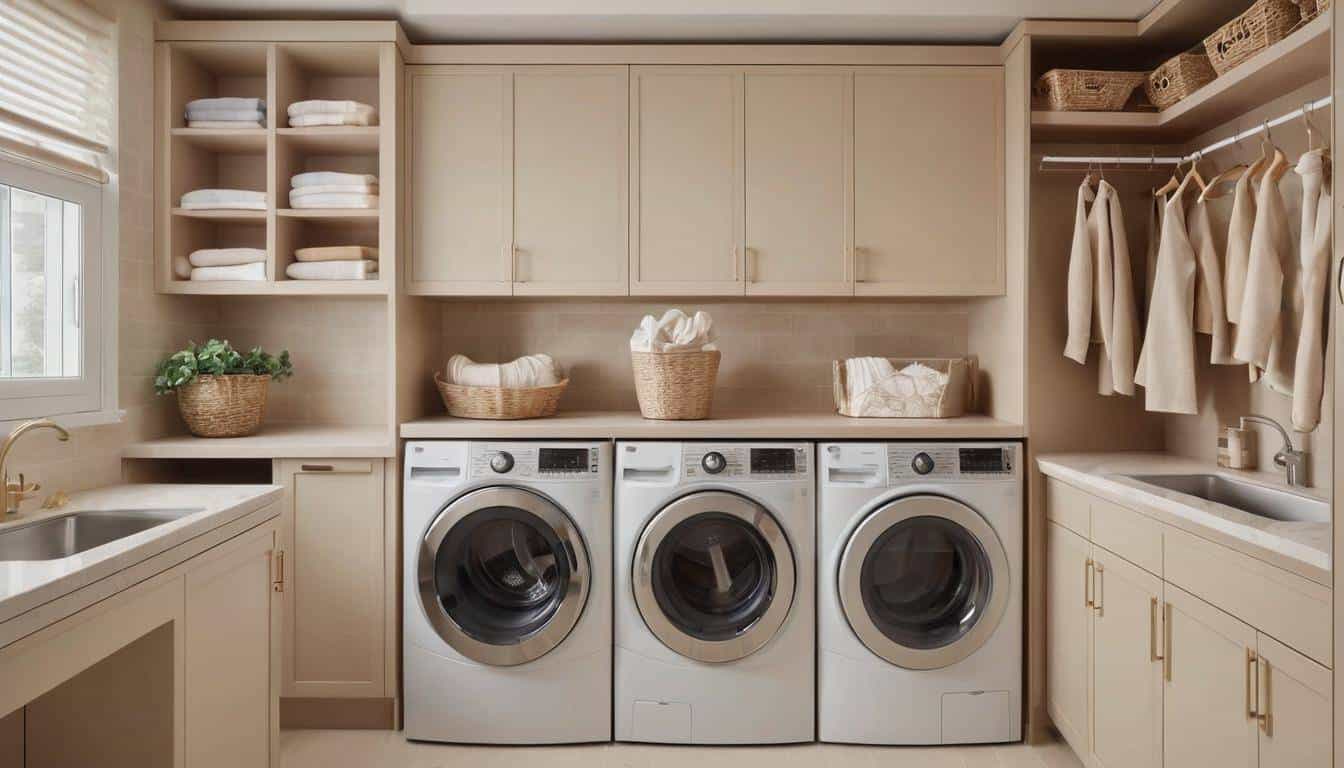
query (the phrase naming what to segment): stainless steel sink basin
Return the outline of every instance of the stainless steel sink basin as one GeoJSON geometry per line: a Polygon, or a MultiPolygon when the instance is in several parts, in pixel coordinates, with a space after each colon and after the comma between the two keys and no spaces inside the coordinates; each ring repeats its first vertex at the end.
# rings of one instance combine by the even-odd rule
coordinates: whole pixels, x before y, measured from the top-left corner
{"type": "Polygon", "coordinates": [[[199,509],[131,509],[115,510],[82,511],[36,521],[0,531],[0,561],[38,561],[65,558],[164,524],[199,511],[199,509]]]}
{"type": "Polygon", "coordinates": [[[1214,474],[1184,474],[1180,475],[1129,475],[1131,479],[1238,509],[1256,516],[1281,521],[1330,523],[1331,519],[1329,504],[1325,501],[1279,489],[1267,487],[1214,474]]]}

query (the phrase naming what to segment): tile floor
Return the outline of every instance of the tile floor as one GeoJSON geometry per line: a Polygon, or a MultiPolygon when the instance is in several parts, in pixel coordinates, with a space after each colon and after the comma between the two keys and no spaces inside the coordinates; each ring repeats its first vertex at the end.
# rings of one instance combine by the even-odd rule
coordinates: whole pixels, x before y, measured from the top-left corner
{"type": "Polygon", "coordinates": [[[409,743],[396,731],[315,731],[283,731],[281,740],[282,768],[499,768],[542,766],[546,768],[657,768],[693,765],[697,768],[803,768],[808,765],[829,768],[1081,768],[1081,764],[1066,745],[1058,742],[1035,747],[1023,745],[928,748],[886,748],[828,745],[761,747],[671,747],[629,744],[550,747],[478,747],[409,743]]]}

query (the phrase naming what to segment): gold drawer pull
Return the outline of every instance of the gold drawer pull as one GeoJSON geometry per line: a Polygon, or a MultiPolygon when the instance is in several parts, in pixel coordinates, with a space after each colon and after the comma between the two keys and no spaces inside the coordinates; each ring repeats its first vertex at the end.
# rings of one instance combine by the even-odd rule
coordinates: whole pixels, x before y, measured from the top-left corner
{"type": "Polygon", "coordinates": [[[1164,661],[1164,655],[1158,652],[1157,626],[1158,622],[1158,599],[1155,597],[1150,597],[1150,630],[1149,634],[1150,646],[1150,661],[1164,661]]]}
{"type": "Polygon", "coordinates": [[[331,472],[335,469],[333,465],[327,464],[303,464],[301,467],[301,471],[306,472],[331,472]]]}
{"type": "Polygon", "coordinates": [[[1257,656],[1254,650],[1247,648],[1246,653],[1246,700],[1247,718],[1257,719],[1257,697],[1258,677],[1256,669],[1257,656]]]}
{"type": "Polygon", "coordinates": [[[1094,607],[1091,595],[1092,575],[1092,571],[1094,564],[1092,559],[1088,558],[1085,562],[1084,567],[1084,606],[1088,608],[1094,607]]]}
{"type": "Polygon", "coordinates": [[[1102,564],[1098,562],[1095,566],[1096,583],[1093,602],[1098,617],[1104,616],[1104,568],[1102,564]]]}
{"type": "MultiPolygon", "coordinates": [[[[1258,663],[1263,669],[1263,685],[1256,698],[1263,700],[1263,709],[1257,715],[1258,725],[1266,737],[1272,738],[1273,732],[1272,698],[1271,687],[1271,664],[1261,656],[1258,663]]],[[[1259,680],[1256,685],[1260,687],[1259,680]]]]}

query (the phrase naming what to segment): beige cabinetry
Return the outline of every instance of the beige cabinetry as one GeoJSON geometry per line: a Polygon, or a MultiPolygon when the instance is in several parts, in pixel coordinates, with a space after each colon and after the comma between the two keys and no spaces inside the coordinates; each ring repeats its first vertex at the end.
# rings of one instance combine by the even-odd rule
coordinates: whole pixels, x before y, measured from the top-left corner
{"type": "Polygon", "coordinates": [[[1258,743],[1260,768],[1328,768],[1331,763],[1328,735],[1331,729],[1332,676],[1330,671],[1263,633],[1257,637],[1258,650],[1257,711],[1260,724],[1258,743]]]}
{"type": "Polygon", "coordinates": [[[1046,541],[1047,557],[1046,606],[1047,681],[1047,703],[1049,714],[1056,726],[1071,744],[1090,744],[1090,702],[1089,701],[1092,639],[1092,612],[1090,600],[1091,559],[1089,542],[1064,526],[1052,522],[1048,525],[1046,541]]]}
{"type": "Polygon", "coordinates": [[[1093,726],[1092,749],[1098,766],[1109,768],[1135,768],[1162,765],[1163,704],[1160,620],[1163,586],[1159,578],[1095,545],[1092,549],[1093,567],[1093,661],[1092,674],[1093,726]]]}
{"type": "Polygon", "coordinates": [[[284,539],[284,659],[283,696],[294,698],[385,698],[385,667],[386,576],[383,460],[350,459],[278,460],[277,482],[285,486],[281,525],[284,539]]]}

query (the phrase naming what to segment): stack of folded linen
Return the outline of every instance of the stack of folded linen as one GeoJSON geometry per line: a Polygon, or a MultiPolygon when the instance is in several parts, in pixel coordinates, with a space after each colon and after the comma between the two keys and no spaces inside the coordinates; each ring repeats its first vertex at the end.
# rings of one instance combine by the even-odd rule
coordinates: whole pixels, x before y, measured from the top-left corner
{"type": "Polygon", "coordinates": [[[330,172],[306,172],[293,176],[290,197],[291,208],[317,208],[374,209],[379,207],[379,193],[378,177],[371,175],[330,172]]]}
{"type": "Polygon", "coordinates": [[[181,208],[189,210],[207,210],[218,209],[241,210],[267,210],[266,192],[259,191],[232,189],[199,189],[184,194],[181,199],[181,208]]]}
{"type": "Polygon", "coordinates": [[[307,100],[291,104],[288,108],[289,126],[294,127],[337,126],[371,126],[377,124],[376,110],[372,106],[355,101],[327,100],[307,100]]]}
{"type": "Polygon", "coordinates": [[[193,252],[186,258],[178,257],[174,262],[174,271],[177,278],[195,281],[224,281],[228,280],[249,281],[261,281],[266,279],[265,267],[266,253],[264,249],[239,247],[202,249],[193,252]]]}
{"type": "Polygon", "coordinates": [[[186,108],[186,125],[191,128],[209,128],[224,129],[257,128],[265,127],[266,117],[266,105],[263,100],[255,98],[226,97],[199,99],[189,102],[186,108]]]}
{"type": "Polygon", "coordinates": [[[296,262],[288,265],[285,271],[288,278],[296,280],[361,280],[378,279],[378,249],[353,245],[301,248],[295,251],[296,262]]]}

